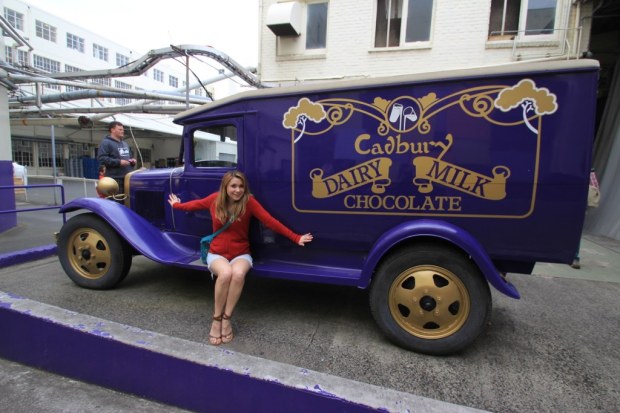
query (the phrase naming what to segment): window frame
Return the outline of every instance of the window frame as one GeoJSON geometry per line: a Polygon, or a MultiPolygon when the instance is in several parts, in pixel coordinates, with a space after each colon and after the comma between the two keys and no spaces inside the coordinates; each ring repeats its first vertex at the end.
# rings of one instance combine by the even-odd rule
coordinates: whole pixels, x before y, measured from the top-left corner
{"type": "MultiPolygon", "coordinates": [[[[407,25],[409,14],[409,0],[402,0],[401,19],[400,17],[401,22],[399,32],[399,44],[391,46],[389,44],[390,37],[389,36],[389,23],[386,27],[386,37],[384,46],[377,45],[377,35],[378,31],[377,16],[380,7],[379,0],[374,0],[374,18],[375,16],[372,44],[373,49],[380,51],[381,50],[390,50],[412,48],[427,48],[432,45],[436,14],[437,0],[428,0],[432,2],[430,6],[430,19],[428,22],[428,40],[406,41],[407,31],[407,25]]],[[[391,2],[394,0],[383,0],[386,2],[391,2]]]]}
{"type": "MultiPolygon", "coordinates": [[[[304,46],[304,51],[324,51],[327,47],[327,29],[329,18],[329,1],[316,1],[314,2],[308,2],[306,5],[305,15],[305,19],[304,46]],[[308,41],[312,38],[316,37],[313,32],[313,36],[309,36],[312,27],[313,30],[315,26],[314,21],[311,27],[310,22],[310,8],[320,5],[325,7],[325,21],[316,21],[319,25],[323,22],[324,26],[322,29],[323,33],[319,34],[319,37],[323,37],[322,38],[323,43],[321,47],[309,47],[308,41]]],[[[321,26],[317,29],[321,31],[321,26]]]]}
{"type": "Polygon", "coordinates": [[[67,32],[66,35],[66,42],[67,48],[74,50],[75,50],[81,53],[85,53],[85,39],[81,37],[71,33],[67,32]]]}
{"type": "MultiPolygon", "coordinates": [[[[114,87],[120,89],[129,90],[133,90],[133,86],[129,83],[114,79],[114,87]]],[[[115,98],[116,104],[121,105],[127,105],[131,103],[132,103],[132,99],[128,98],[115,98]]]]}
{"type": "Polygon", "coordinates": [[[57,41],[57,28],[51,25],[40,20],[36,20],[35,25],[35,35],[40,38],[56,43],[57,41]]]}
{"type": "Polygon", "coordinates": [[[33,57],[33,67],[37,69],[42,70],[48,73],[56,73],[60,72],[61,64],[60,62],[46,57],[34,54],[33,57]]]}
{"type": "Polygon", "coordinates": [[[109,49],[101,45],[94,43],[93,44],[93,56],[94,58],[108,62],[109,58],[109,49]]]}
{"type": "MultiPolygon", "coordinates": [[[[65,63],[64,68],[65,68],[65,72],[80,72],[84,70],[82,69],[65,63]]],[[[74,86],[65,86],[65,90],[68,92],[82,90],[85,88],[81,88],[74,86]]]]}
{"type": "Polygon", "coordinates": [[[116,52],[116,64],[118,67],[122,67],[128,65],[129,63],[129,57],[120,53],[116,52]]]}
{"type": "Polygon", "coordinates": [[[156,81],[163,83],[164,81],[164,72],[158,69],[153,69],[153,79],[156,81]]]}
{"type": "Polygon", "coordinates": [[[17,63],[22,66],[29,66],[30,57],[30,52],[18,49],[17,50],[17,63]]]}
{"type": "Polygon", "coordinates": [[[34,166],[34,148],[33,141],[25,139],[12,139],[12,160],[23,166],[32,167],[34,166]]]}
{"type": "MultiPolygon", "coordinates": [[[[530,2],[536,0],[520,0],[516,33],[512,30],[506,30],[495,35],[491,35],[491,17],[493,10],[493,2],[490,3],[489,20],[488,26],[487,41],[491,42],[508,41],[530,42],[545,41],[556,41],[560,39],[563,25],[562,20],[562,7],[565,3],[561,0],[555,0],[555,6],[554,23],[550,33],[534,34],[527,34],[526,29],[530,2]]],[[[502,0],[503,4],[501,26],[505,26],[506,16],[506,7],[508,0],[502,0]]],[[[547,29],[535,29],[538,30],[549,30],[547,29]]]]}
{"type": "Polygon", "coordinates": [[[7,63],[13,66],[15,61],[13,53],[13,48],[10,46],[5,46],[5,58],[7,63]]]}
{"type": "Polygon", "coordinates": [[[13,28],[19,30],[23,32],[24,30],[24,14],[10,8],[4,6],[4,16],[5,18],[13,28]]]}
{"type": "Polygon", "coordinates": [[[198,126],[191,130],[190,135],[192,144],[187,152],[186,165],[195,170],[202,170],[211,168],[220,168],[233,169],[237,167],[241,158],[240,149],[242,148],[237,144],[242,132],[242,122],[236,118],[230,118],[209,122],[198,126]],[[226,138],[235,143],[236,150],[234,161],[219,159],[223,152],[218,151],[217,142],[227,142],[226,138]],[[204,159],[197,159],[197,147],[200,142],[205,142],[205,149],[209,149],[212,154],[206,153],[207,157],[204,159]],[[200,132],[217,138],[216,130],[220,130],[219,139],[207,139],[205,135],[202,140],[196,136],[196,132],[200,132]],[[222,140],[222,133],[226,133],[226,137],[222,140]],[[212,155],[216,159],[210,159],[212,155]],[[232,130],[235,133],[231,134],[232,130]]]}

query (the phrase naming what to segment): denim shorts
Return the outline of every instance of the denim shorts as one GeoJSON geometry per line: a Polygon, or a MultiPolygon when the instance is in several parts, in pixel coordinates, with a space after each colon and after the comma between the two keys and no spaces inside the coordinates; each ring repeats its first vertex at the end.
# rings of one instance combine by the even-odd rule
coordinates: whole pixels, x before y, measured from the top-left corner
{"type": "Polygon", "coordinates": [[[211,268],[211,264],[217,259],[224,259],[230,264],[239,259],[244,259],[249,262],[251,268],[253,265],[253,260],[250,254],[243,254],[236,257],[229,261],[228,259],[220,255],[209,253],[207,255],[207,265],[210,270],[211,268]]]}

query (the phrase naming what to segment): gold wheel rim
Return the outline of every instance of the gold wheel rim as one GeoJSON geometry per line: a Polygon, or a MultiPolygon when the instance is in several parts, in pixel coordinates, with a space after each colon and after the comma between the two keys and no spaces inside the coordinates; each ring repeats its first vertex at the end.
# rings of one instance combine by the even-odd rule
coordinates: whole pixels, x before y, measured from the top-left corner
{"type": "Polygon", "coordinates": [[[451,272],[444,268],[426,265],[409,268],[397,276],[389,291],[389,307],[392,316],[399,326],[414,336],[425,339],[439,339],[447,337],[458,331],[468,318],[471,302],[469,294],[461,280],[451,272]]]}
{"type": "Polygon", "coordinates": [[[72,233],[68,241],[68,255],[69,261],[73,269],[82,277],[95,280],[101,278],[108,272],[111,262],[111,254],[109,245],[106,239],[97,231],[91,228],[79,228],[72,233]]]}

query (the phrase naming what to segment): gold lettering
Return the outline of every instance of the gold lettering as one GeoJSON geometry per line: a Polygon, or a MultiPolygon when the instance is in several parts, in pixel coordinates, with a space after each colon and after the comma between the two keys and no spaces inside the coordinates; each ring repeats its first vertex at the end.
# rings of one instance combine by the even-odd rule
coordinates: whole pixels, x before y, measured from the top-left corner
{"type": "Polygon", "coordinates": [[[409,142],[402,140],[400,133],[394,137],[389,135],[383,143],[374,143],[370,144],[371,135],[367,134],[361,134],[355,139],[354,148],[357,154],[366,155],[370,154],[375,155],[389,155],[396,154],[401,155],[410,153],[413,154],[426,154],[430,153],[429,144],[434,147],[440,146],[441,142],[429,141],[431,142],[409,142]]]}
{"type": "Polygon", "coordinates": [[[441,166],[440,165],[438,161],[434,160],[431,169],[427,172],[428,176],[438,181],[441,181],[446,182],[447,180],[447,175],[451,172],[452,168],[452,167],[447,164],[444,164],[444,168],[440,171],[437,169],[441,166]]]}
{"type": "Polygon", "coordinates": [[[366,154],[370,153],[370,151],[366,149],[362,149],[361,145],[362,141],[365,141],[370,139],[370,135],[368,134],[362,134],[355,140],[355,144],[354,145],[355,149],[358,154],[366,155],[366,154]]]}
{"type": "Polygon", "coordinates": [[[409,195],[401,195],[397,196],[391,195],[348,195],[344,197],[344,207],[347,209],[366,210],[405,211],[425,211],[429,212],[442,211],[457,212],[461,210],[461,198],[449,196],[426,196],[418,200],[417,196],[409,195]]]}

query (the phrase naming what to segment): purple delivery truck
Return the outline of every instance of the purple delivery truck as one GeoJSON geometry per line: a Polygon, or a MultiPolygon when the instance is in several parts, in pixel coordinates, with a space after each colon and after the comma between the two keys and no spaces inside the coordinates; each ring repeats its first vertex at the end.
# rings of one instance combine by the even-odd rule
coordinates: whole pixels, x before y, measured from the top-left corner
{"type": "Polygon", "coordinates": [[[84,288],[107,289],[116,286],[129,272],[133,255],[141,254],[159,263],[209,272],[200,259],[200,238],[212,232],[209,211],[190,213],[172,210],[166,201],[170,192],[186,200],[201,198],[217,190],[223,173],[236,168],[247,174],[252,192],[273,216],[299,233],[312,232],[315,240],[302,249],[257,223],[252,225],[251,240],[254,267],[250,275],[369,288],[370,307],[380,329],[397,345],[426,354],[449,354],[463,350],[477,338],[489,321],[492,306],[489,285],[507,296],[519,299],[519,293],[507,278],[506,273],[531,273],[536,262],[570,263],[577,251],[585,215],[594,127],[598,63],[589,59],[515,64],[482,68],[247,91],[179,114],[174,121],[184,127],[179,166],[174,168],[135,171],[126,177],[124,204],[110,199],[84,198],[65,203],[60,212],[83,211],[66,222],[58,237],[58,255],[65,271],[73,281],[84,288]],[[216,137],[225,142],[236,142],[236,158],[223,159],[205,141],[216,137]]]}

